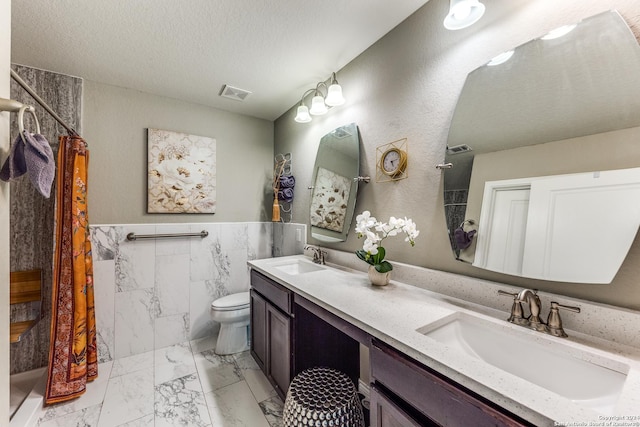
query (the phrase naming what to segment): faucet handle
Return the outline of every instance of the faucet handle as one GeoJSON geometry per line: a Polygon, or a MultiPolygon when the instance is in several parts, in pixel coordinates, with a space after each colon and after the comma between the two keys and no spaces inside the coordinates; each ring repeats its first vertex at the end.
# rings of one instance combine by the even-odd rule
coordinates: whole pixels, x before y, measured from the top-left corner
{"type": "Polygon", "coordinates": [[[579,307],[563,305],[556,302],[551,302],[551,308],[554,309],[552,308],[562,309],[570,311],[577,313],[581,313],[581,309],[579,307]]]}
{"type": "Polygon", "coordinates": [[[512,293],[501,290],[498,290],[498,294],[504,296],[511,296],[515,299],[518,295],[518,293],[512,293]]]}
{"type": "Polygon", "coordinates": [[[524,325],[528,326],[529,320],[523,317],[523,309],[520,301],[517,300],[518,296],[518,293],[512,293],[500,290],[498,290],[498,294],[502,296],[509,296],[513,298],[513,302],[510,315],[507,320],[512,323],[520,325],[524,325]]]}
{"type": "Polygon", "coordinates": [[[326,257],[328,254],[325,250],[320,249],[318,250],[319,254],[319,261],[321,265],[325,265],[325,261],[326,257]]]}
{"type": "Polygon", "coordinates": [[[578,313],[581,311],[579,307],[569,306],[563,305],[556,302],[551,302],[551,306],[547,322],[548,329],[550,334],[559,337],[566,337],[568,336],[565,332],[562,325],[562,321],[559,313],[559,309],[562,309],[578,313]]]}

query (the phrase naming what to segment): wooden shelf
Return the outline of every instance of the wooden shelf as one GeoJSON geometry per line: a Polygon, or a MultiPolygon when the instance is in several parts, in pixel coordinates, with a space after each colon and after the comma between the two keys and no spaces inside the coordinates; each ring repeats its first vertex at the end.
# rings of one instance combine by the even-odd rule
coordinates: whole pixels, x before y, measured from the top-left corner
{"type": "Polygon", "coordinates": [[[33,320],[11,323],[10,326],[10,343],[14,343],[19,342],[24,335],[36,324],[38,319],[33,320]]]}
{"type": "Polygon", "coordinates": [[[23,271],[11,272],[10,277],[10,303],[14,304],[38,301],[41,299],[41,288],[42,274],[41,270],[32,270],[30,271],[23,271]]]}
{"type": "Polygon", "coordinates": [[[18,271],[10,273],[10,305],[40,302],[40,313],[36,319],[10,323],[10,343],[15,343],[20,341],[25,334],[35,326],[42,316],[41,294],[42,282],[42,270],[32,270],[28,271],[18,271]]]}

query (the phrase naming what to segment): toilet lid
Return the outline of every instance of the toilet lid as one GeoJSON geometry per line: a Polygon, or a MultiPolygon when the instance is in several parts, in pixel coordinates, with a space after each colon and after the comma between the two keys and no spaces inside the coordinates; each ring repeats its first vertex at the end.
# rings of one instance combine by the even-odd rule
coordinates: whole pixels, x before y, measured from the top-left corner
{"type": "Polygon", "coordinates": [[[233,310],[248,307],[250,302],[249,292],[242,292],[225,296],[216,300],[212,304],[212,308],[219,310],[233,310]]]}

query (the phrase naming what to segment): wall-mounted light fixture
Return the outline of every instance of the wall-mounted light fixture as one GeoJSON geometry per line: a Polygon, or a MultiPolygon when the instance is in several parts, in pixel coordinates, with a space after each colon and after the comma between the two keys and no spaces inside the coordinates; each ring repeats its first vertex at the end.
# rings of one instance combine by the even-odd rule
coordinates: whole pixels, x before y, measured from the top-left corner
{"type": "Polygon", "coordinates": [[[543,36],[539,39],[546,40],[551,40],[562,37],[570,32],[574,29],[576,28],[577,24],[574,24],[570,25],[565,25],[555,29],[543,36]]]}
{"type": "Polygon", "coordinates": [[[336,74],[332,73],[331,83],[328,87],[324,82],[319,82],[315,88],[305,91],[301,98],[300,104],[297,108],[297,113],[294,120],[299,123],[309,123],[312,119],[311,115],[322,115],[328,112],[328,107],[338,106],[344,104],[345,100],[342,94],[342,89],[336,78],[336,74]],[[310,110],[304,103],[305,97],[314,92],[310,110]],[[320,87],[324,87],[326,96],[323,94],[320,87]]]}
{"type": "Polygon", "coordinates": [[[506,62],[512,57],[515,52],[514,50],[508,50],[510,51],[503,52],[500,54],[491,59],[486,65],[489,66],[495,66],[500,65],[506,62]]]}
{"type": "Polygon", "coordinates": [[[485,6],[477,0],[450,0],[450,9],[448,14],[444,20],[444,25],[447,30],[457,30],[465,28],[477,22],[483,15],[485,11],[485,6]]]}

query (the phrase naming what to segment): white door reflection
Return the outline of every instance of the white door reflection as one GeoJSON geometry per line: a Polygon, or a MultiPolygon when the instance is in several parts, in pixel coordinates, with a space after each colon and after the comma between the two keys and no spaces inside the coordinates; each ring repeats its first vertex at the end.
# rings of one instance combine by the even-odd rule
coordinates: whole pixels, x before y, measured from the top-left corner
{"type": "Polygon", "coordinates": [[[495,271],[539,279],[579,283],[609,283],[613,280],[633,241],[640,225],[640,168],[627,169],[486,182],[484,192],[477,238],[476,257],[473,265],[495,271]]]}

